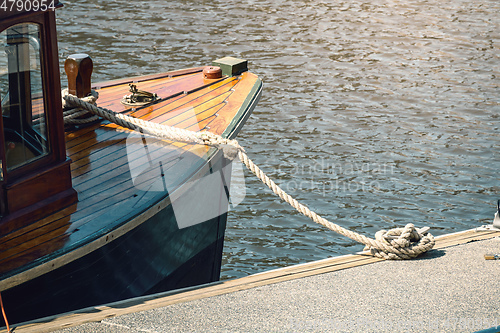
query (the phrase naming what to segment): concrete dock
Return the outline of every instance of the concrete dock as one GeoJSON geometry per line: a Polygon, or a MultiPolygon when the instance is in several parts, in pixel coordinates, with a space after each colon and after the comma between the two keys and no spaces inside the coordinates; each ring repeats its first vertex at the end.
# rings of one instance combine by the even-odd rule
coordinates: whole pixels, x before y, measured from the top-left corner
{"type": "Polygon", "coordinates": [[[385,261],[362,254],[342,256],[266,272],[242,278],[148,296],[81,310],[75,313],[47,318],[35,323],[24,324],[15,328],[14,332],[56,332],[60,333],[83,332],[250,332],[474,332],[487,329],[491,332],[500,332],[500,260],[485,260],[485,254],[500,254],[500,232],[471,230],[437,238],[435,249],[415,259],[404,261],[385,261]]]}

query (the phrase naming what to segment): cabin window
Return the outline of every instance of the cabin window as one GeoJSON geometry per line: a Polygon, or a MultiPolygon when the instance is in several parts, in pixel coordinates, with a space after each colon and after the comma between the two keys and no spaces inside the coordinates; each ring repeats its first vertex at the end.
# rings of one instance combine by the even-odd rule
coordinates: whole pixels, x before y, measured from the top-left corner
{"type": "Polygon", "coordinates": [[[42,70],[41,47],[41,28],[38,24],[30,23],[21,23],[0,32],[0,89],[1,107],[3,119],[3,131],[5,147],[5,155],[7,171],[23,166],[48,154],[50,149],[48,143],[48,131],[44,98],[42,70]]]}

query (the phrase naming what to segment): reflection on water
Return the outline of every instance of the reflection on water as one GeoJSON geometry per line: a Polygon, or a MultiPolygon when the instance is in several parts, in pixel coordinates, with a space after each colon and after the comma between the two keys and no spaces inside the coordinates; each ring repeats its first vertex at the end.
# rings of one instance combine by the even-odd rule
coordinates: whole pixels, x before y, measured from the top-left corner
{"type": "MultiPolygon", "coordinates": [[[[285,1],[163,1],[133,2],[120,0],[111,2],[68,0],[58,14],[61,58],[76,52],[88,52],[95,61],[94,81],[98,81],[208,64],[214,59],[229,55],[248,59],[252,71],[261,76],[264,82],[263,97],[239,138],[251,157],[285,189],[326,218],[343,226],[369,236],[380,230],[414,223],[418,226],[430,226],[434,235],[463,230],[491,222],[500,188],[497,171],[500,166],[498,154],[500,99],[500,2],[492,0],[443,2],[435,0],[389,0],[324,2],[320,0],[285,1]]],[[[362,246],[329,231],[294,212],[249,175],[245,200],[230,213],[224,254],[223,277],[235,277],[283,266],[361,250],[362,246]]]]}

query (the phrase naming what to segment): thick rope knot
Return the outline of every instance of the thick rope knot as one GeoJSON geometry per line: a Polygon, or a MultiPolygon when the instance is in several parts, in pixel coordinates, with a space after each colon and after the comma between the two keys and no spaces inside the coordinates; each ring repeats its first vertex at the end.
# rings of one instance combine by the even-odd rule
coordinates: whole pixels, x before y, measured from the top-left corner
{"type": "Polygon", "coordinates": [[[372,255],[382,258],[389,259],[406,259],[413,258],[431,249],[435,243],[434,237],[428,232],[429,228],[416,229],[413,224],[409,223],[403,228],[395,228],[388,231],[384,230],[378,231],[375,235],[375,239],[376,243],[372,245],[367,245],[364,249],[370,251],[372,255]]]}
{"type": "Polygon", "coordinates": [[[126,128],[163,139],[211,146],[222,149],[226,158],[232,159],[238,156],[240,161],[280,198],[305,216],[339,234],[366,245],[365,250],[369,250],[373,256],[386,259],[408,259],[413,258],[431,249],[435,245],[434,237],[428,232],[428,228],[417,229],[410,223],[406,227],[377,232],[375,240],[342,227],[325,219],[299,202],[283,190],[260,169],[248,156],[236,140],[228,139],[207,131],[196,132],[146,121],[119,113],[100,107],[64,92],[63,98],[66,106],[70,106],[88,111],[113,123],[126,128]]]}
{"type": "MultiPolygon", "coordinates": [[[[84,97],[80,98],[79,99],[87,103],[94,104],[92,105],[96,105],[96,102],[99,97],[99,93],[93,89],[92,89],[89,96],[84,97]]],[[[63,104],[63,108],[70,107],[70,105],[68,105],[64,97],[69,95],[74,96],[74,95],[69,94],[69,92],[67,88],[61,91],[62,98],[63,104]]]]}
{"type": "Polygon", "coordinates": [[[223,151],[225,158],[232,160],[237,156],[239,151],[245,151],[243,147],[235,140],[228,139],[207,131],[202,131],[200,136],[203,141],[205,145],[220,147],[223,151]]]}
{"type": "MultiPolygon", "coordinates": [[[[64,123],[68,125],[86,124],[94,122],[100,119],[98,116],[93,114],[84,108],[75,105],[68,102],[65,97],[70,96],[77,97],[70,95],[68,89],[63,89],[61,93],[62,93],[62,97],[63,113],[64,123]]],[[[98,92],[92,89],[90,95],[85,97],[81,98],[82,101],[96,106],[96,102],[99,96],[98,92]]]]}

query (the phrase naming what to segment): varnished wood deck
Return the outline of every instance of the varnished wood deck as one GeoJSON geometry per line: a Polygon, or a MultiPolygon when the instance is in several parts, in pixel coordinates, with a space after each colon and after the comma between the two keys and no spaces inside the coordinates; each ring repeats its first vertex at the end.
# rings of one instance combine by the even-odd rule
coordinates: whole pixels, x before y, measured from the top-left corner
{"type": "MultiPolygon", "coordinates": [[[[149,166],[162,161],[163,177],[167,190],[171,192],[203,166],[217,150],[205,147],[181,143],[164,142],[147,137],[147,147],[152,154],[156,150],[164,150],[165,154],[156,154],[156,159],[132,160],[144,156],[139,152],[146,139],[108,122],[103,122],[86,127],[66,132],[67,155],[72,161],[71,167],[73,184],[78,193],[79,202],[35,223],[22,227],[6,224],[0,225],[0,292],[62,265],[98,247],[134,226],[124,227],[129,220],[142,214],[168,195],[167,191],[146,191],[155,179],[162,176],[149,166]],[[145,170],[135,183],[131,177],[130,165],[145,170]]],[[[161,76],[139,78],[100,84],[98,105],[119,112],[123,112],[142,119],[188,129],[194,131],[207,130],[230,138],[236,134],[243,117],[248,117],[246,110],[254,100],[247,100],[248,95],[256,99],[261,86],[260,79],[247,71],[240,76],[205,81],[200,67],[196,69],[174,72],[161,76]],[[130,92],[128,84],[134,82],[139,89],[157,93],[161,100],[150,106],[134,109],[126,107],[120,103],[121,98],[130,92]]]]}

